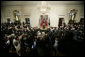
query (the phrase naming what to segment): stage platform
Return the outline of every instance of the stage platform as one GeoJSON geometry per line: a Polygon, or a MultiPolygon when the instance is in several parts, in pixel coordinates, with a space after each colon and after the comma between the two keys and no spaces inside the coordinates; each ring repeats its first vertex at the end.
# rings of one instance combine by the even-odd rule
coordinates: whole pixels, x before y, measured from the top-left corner
{"type": "Polygon", "coordinates": [[[39,29],[42,31],[47,31],[47,29],[39,29]]]}

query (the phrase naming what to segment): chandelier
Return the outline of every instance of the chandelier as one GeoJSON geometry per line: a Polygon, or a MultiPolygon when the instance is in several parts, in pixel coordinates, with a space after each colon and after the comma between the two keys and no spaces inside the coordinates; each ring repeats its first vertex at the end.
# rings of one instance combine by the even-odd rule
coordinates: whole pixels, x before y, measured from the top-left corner
{"type": "Polygon", "coordinates": [[[41,13],[45,14],[46,13],[50,10],[50,6],[49,8],[46,2],[47,1],[42,1],[40,7],[39,8],[41,13]]]}

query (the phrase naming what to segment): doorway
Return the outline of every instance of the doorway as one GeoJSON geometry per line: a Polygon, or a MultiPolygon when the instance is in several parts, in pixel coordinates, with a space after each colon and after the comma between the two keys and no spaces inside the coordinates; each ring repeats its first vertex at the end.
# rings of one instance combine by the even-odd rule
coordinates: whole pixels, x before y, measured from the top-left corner
{"type": "Polygon", "coordinates": [[[80,20],[80,24],[84,24],[84,18],[81,18],[80,20]]]}
{"type": "Polygon", "coordinates": [[[59,20],[58,27],[66,25],[65,24],[64,18],[59,18],[59,20]]]}

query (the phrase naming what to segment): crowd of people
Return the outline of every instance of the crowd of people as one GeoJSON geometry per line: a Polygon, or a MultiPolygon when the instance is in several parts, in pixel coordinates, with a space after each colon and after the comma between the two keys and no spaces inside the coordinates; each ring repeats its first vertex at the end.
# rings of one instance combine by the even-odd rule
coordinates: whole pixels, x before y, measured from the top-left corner
{"type": "Polygon", "coordinates": [[[56,27],[51,27],[46,30],[41,30],[40,28],[36,27],[32,27],[27,24],[23,23],[18,24],[12,23],[10,24],[6,23],[2,23],[1,26],[1,32],[0,43],[0,47],[1,51],[0,51],[2,54],[0,55],[7,56],[71,56],[75,55],[76,56],[80,56],[84,55],[84,24],[69,24],[63,27],[64,26],[56,27]]]}

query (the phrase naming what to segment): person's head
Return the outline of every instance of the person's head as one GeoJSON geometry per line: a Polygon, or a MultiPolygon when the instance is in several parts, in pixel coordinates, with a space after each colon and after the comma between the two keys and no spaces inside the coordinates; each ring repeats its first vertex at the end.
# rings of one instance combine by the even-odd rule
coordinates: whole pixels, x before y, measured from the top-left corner
{"type": "Polygon", "coordinates": [[[10,36],[11,38],[15,38],[15,34],[11,34],[10,36]]]}
{"type": "Polygon", "coordinates": [[[58,38],[55,38],[56,41],[58,41],[58,38]]]}
{"type": "Polygon", "coordinates": [[[42,33],[43,34],[45,34],[44,30],[42,33]]]}

